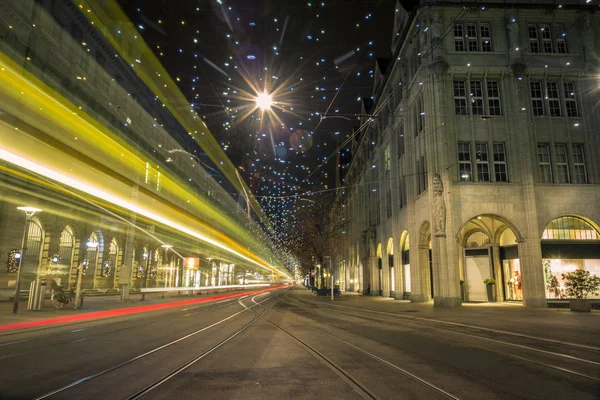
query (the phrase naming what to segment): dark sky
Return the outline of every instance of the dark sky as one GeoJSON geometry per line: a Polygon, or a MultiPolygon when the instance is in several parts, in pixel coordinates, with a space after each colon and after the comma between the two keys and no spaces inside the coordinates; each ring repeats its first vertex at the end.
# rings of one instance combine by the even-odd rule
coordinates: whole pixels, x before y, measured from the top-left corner
{"type": "Polygon", "coordinates": [[[259,199],[285,241],[293,223],[296,208],[310,203],[293,198],[275,198],[333,186],[335,157],[316,173],[309,175],[327,156],[334,155],[338,143],[348,136],[357,122],[353,115],[360,112],[360,97],[371,97],[375,57],[389,57],[395,1],[328,1],[318,2],[275,0],[271,1],[181,0],[119,0],[122,6],[174,79],[179,77],[180,88],[206,122],[213,135],[219,139],[235,164],[245,166],[244,176],[252,185],[254,193],[259,199]],[[254,96],[264,90],[273,94],[274,108],[263,114],[255,108],[254,96]],[[321,115],[327,111],[328,118],[321,121],[321,115]]]}

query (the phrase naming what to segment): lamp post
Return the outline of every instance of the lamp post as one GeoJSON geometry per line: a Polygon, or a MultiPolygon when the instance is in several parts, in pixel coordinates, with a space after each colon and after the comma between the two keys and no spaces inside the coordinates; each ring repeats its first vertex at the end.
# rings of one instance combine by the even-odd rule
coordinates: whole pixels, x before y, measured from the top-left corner
{"type": "Polygon", "coordinates": [[[15,284],[15,293],[13,309],[13,314],[19,313],[18,312],[20,296],[20,280],[22,271],[23,261],[26,249],[25,247],[30,223],[32,218],[35,213],[43,211],[41,209],[33,207],[26,206],[17,207],[18,210],[25,212],[25,223],[19,260],[16,283],[15,284]]]}

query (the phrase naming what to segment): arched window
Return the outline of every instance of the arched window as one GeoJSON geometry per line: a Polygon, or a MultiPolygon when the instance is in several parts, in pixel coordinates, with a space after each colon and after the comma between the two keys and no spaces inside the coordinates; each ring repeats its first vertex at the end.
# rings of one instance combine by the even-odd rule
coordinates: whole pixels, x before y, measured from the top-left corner
{"type": "Polygon", "coordinates": [[[59,244],[59,250],[60,264],[63,265],[70,266],[73,252],[74,242],[74,238],[73,233],[70,227],[66,226],[64,230],[62,231],[59,244]]]}
{"type": "Polygon", "coordinates": [[[542,239],[549,240],[600,240],[600,234],[590,223],[580,218],[572,216],[564,216],[555,219],[548,224],[542,235],[542,239]]]}
{"type": "Polygon", "coordinates": [[[43,232],[41,224],[38,219],[34,217],[30,221],[28,230],[25,254],[22,261],[23,270],[22,272],[26,274],[35,274],[39,265],[41,249],[43,240],[43,232]]]}

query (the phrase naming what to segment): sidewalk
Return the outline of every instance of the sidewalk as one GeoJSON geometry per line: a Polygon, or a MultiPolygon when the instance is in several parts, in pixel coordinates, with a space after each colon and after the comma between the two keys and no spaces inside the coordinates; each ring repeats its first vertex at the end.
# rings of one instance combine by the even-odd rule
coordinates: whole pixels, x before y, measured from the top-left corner
{"type": "Polygon", "coordinates": [[[332,302],[330,297],[317,296],[313,294],[306,288],[299,286],[290,293],[290,297],[298,296],[298,300],[333,304],[347,307],[394,313],[407,318],[422,318],[468,325],[483,328],[509,332],[567,342],[599,347],[598,335],[600,331],[600,311],[593,311],[589,313],[572,312],[568,309],[550,308],[527,308],[518,303],[464,303],[462,307],[449,308],[433,306],[433,302],[421,303],[412,303],[408,301],[342,292],[341,296],[332,302]]]}
{"type": "Polygon", "coordinates": [[[271,290],[275,288],[253,288],[248,290],[223,290],[217,293],[211,292],[198,295],[191,295],[165,294],[164,299],[161,293],[146,294],[145,300],[141,301],[141,294],[132,295],[128,302],[120,302],[120,295],[89,297],[84,298],[82,309],[74,309],[71,304],[62,309],[55,309],[50,300],[46,299],[44,305],[44,309],[39,311],[27,311],[27,300],[22,300],[19,304],[19,314],[12,314],[13,302],[0,302],[0,335],[6,332],[37,327],[72,323],[87,320],[91,320],[157,310],[191,304],[239,297],[260,292],[266,290],[271,290]]]}

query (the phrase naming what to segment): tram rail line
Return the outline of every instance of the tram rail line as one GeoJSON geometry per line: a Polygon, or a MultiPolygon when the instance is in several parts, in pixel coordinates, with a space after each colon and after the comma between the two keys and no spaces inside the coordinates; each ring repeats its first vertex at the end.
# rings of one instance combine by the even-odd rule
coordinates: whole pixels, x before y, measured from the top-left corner
{"type": "MultiPolygon", "coordinates": [[[[313,355],[324,362],[354,388],[360,394],[367,398],[378,398],[376,395],[344,369],[339,366],[316,349],[286,329],[265,317],[263,312],[260,317],[295,340],[313,355]]],[[[310,327],[328,335],[328,336],[361,353],[396,371],[433,390],[444,397],[455,400],[460,400],[460,398],[432,383],[412,373],[407,370],[345,340],[331,333],[317,327],[314,326],[310,327]]],[[[284,315],[286,315],[278,311],[272,311],[284,315]]],[[[263,306],[255,303],[255,305],[263,306]]],[[[286,293],[286,298],[289,298],[286,293]]]]}
{"type": "MultiPolygon", "coordinates": [[[[41,400],[51,398],[54,396],[104,376],[117,370],[181,342],[217,326],[242,314],[262,303],[272,299],[269,297],[260,302],[235,313],[216,322],[176,339],[111,367],[77,380],[59,388],[39,396],[34,400],[41,400]]],[[[177,369],[175,373],[178,373],[185,369],[208,354],[224,344],[235,336],[240,333],[258,319],[256,316],[251,322],[223,341],[207,350],[190,362],[189,361],[185,364],[177,369]]],[[[156,386],[157,382],[147,386],[143,391],[135,394],[128,398],[139,398],[139,395],[150,387],[156,386]]],[[[270,294],[270,292],[266,292],[255,295],[254,298],[264,295],[270,294]]],[[[238,299],[238,304],[244,304],[240,302],[248,297],[246,296],[238,299]]],[[[174,376],[174,372],[166,376],[174,376]]],[[[168,379],[163,378],[162,383],[168,379]]]]}
{"type": "MultiPolygon", "coordinates": [[[[293,302],[330,307],[349,309],[355,312],[383,314],[387,316],[393,316],[413,324],[414,325],[420,327],[426,326],[435,329],[453,333],[459,335],[472,337],[481,340],[501,345],[514,347],[540,353],[559,358],[594,366],[600,366],[600,362],[595,361],[562,353],[545,350],[530,346],[514,343],[508,341],[491,338],[467,332],[462,332],[450,327],[468,328],[496,334],[503,334],[516,336],[530,340],[537,340],[546,344],[549,342],[553,343],[557,342],[551,339],[541,338],[515,333],[500,331],[457,323],[453,323],[445,324],[449,321],[443,321],[426,318],[410,317],[394,313],[361,308],[348,307],[339,305],[327,304],[323,304],[315,302],[292,299],[286,294],[287,299],[293,302]],[[416,322],[429,322],[429,324],[419,324],[416,322]]],[[[469,343],[469,346],[492,352],[564,372],[600,382],[600,377],[565,367],[494,349],[487,347],[479,346],[473,343],[469,343]]],[[[596,352],[600,349],[590,346],[558,342],[565,346],[570,346],[579,350],[584,350],[596,352]]],[[[329,335],[334,335],[317,327],[317,329],[329,335]]],[[[345,314],[351,316],[357,316],[347,311],[345,314]]]]}

